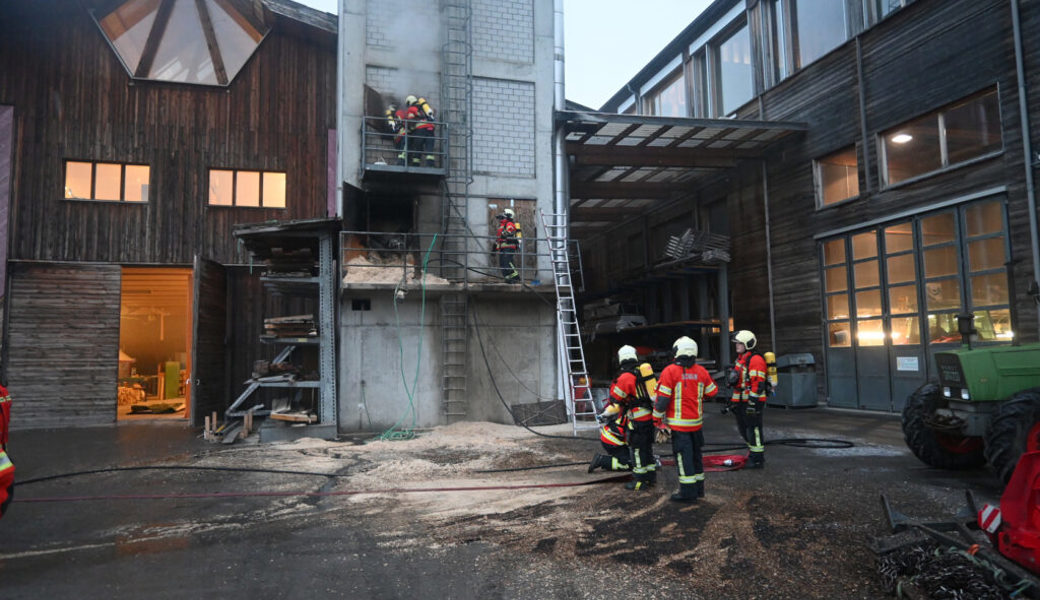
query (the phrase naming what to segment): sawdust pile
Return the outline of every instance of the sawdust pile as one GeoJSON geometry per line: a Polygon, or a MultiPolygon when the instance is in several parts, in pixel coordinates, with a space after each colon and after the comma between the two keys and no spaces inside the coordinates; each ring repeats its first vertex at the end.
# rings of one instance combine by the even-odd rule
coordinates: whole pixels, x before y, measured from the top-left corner
{"type": "Polygon", "coordinates": [[[343,284],[348,285],[354,283],[381,283],[394,284],[400,282],[409,283],[448,284],[448,280],[427,272],[423,274],[415,265],[415,257],[411,254],[407,254],[403,263],[399,254],[384,258],[371,253],[366,256],[355,256],[346,263],[343,284]]]}

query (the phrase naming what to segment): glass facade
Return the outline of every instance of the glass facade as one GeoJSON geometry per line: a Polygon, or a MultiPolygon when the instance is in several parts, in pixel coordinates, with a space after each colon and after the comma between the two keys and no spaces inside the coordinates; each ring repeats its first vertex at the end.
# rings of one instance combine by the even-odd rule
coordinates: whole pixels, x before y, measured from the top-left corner
{"type": "Polygon", "coordinates": [[[821,262],[826,322],[830,347],[893,345],[960,343],[956,315],[968,311],[974,313],[980,341],[1009,341],[1012,337],[1006,264],[1008,256],[1004,204],[1002,200],[988,200],[885,225],[881,228],[846,235],[821,242],[821,262]]]}

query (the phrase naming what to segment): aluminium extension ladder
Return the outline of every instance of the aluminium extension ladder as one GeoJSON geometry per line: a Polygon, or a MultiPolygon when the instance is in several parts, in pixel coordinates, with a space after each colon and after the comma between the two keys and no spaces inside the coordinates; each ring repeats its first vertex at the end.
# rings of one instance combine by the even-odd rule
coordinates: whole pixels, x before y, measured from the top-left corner
{"type": "Polygon", "coordinates": [[[539,211],[553,272],[553,278],[557,301],[556,319],[557,323],[557,352],[559,365],[564,377],[564,394],[566,407],[576,436],[579,429],[599,428],[592,398],[575,304],[568,248],[566,215],[539,211]]]}

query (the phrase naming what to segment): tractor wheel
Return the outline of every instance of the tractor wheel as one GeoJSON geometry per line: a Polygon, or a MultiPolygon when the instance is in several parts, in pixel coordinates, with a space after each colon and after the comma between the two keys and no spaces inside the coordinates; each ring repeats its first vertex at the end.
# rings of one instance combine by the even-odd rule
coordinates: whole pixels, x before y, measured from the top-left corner
{"type": "Polygon", "coordinates": [[[909,396],[902,414],[902,427],[905,441],[915,456],[923,462],[933,467],[947,469],[966,469],[982,466],[985,462],[981,438],[937,431],[928,426],[925,421],[926,417],[932,413],[940,402],[939,386],[934,383],[926,383],[909,396]]]}
{"type": "Polygon", "coordinates": [[[985,457],[993,471],[1004,483],[1008,482],[1023,452],[1040,450],[1040,387],[1019,391],[997,408],[985,436],[985,457]]]}

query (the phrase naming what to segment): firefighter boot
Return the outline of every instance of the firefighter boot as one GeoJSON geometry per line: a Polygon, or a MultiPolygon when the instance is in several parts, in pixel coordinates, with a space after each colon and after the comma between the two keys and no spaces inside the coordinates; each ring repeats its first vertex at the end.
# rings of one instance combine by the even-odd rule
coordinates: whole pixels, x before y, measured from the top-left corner
{"type": "Polygon", "coordinates": [[[764,468],[765,461],[763,452],[750,452],[747,463],[746,468],[753,469],[760,469],[764,468]]]}
{"type": "Polygon", "coordinates": [[[635,474],[633,481],[627,482],[624,489],[636,491],[646,491],[651,485],[648,476],[645,474],[635,474]]]}
{"type": "Polygon", "coordinates": [[[698,498],[702,498],[705,496],[704,485],[704,481],[699,481],[694,484],[697,499],[698,498]]]}
{"type": "Polygon", "coordinates": [[[670,500],[678,502],[689,503],[693,503],[697,502],[698,495],[696,489],[696,484],[680,484],[680,488],[678,492],[674,493],[670,496],[670,500]]]}
{"type": "Polygon", "coordinates": [[[588,473],[594,472],[596,468],[602,468],[605,470],[611,470],[612,462],[610,455],[595,454],[588,468],[588,473]]]}

